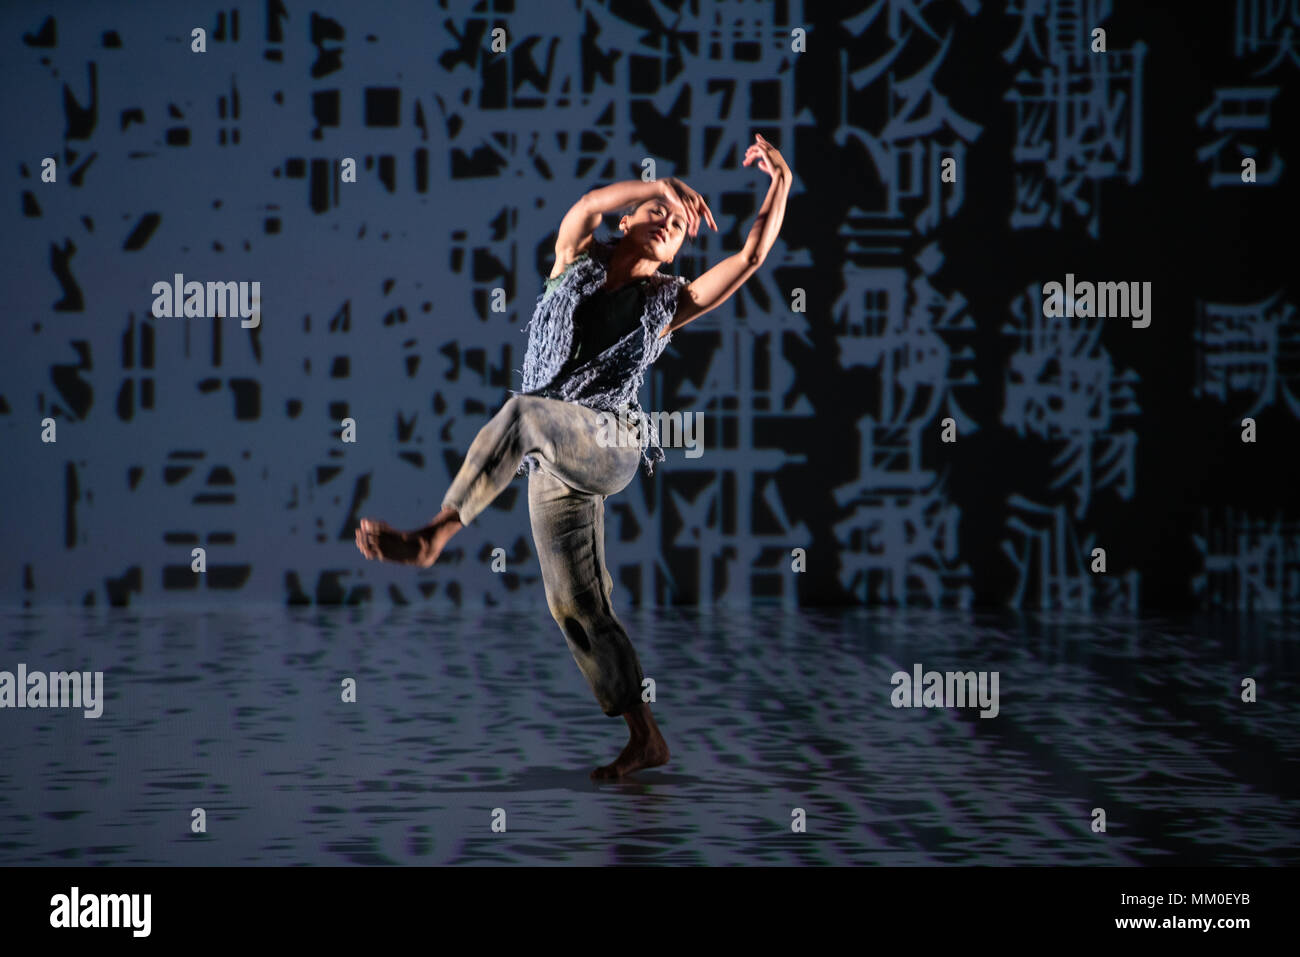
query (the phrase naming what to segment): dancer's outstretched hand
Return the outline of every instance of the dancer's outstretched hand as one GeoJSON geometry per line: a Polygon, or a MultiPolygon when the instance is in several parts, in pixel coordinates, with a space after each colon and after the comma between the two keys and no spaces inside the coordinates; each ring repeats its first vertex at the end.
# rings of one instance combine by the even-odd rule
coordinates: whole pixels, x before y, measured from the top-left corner
{"type": "Polygon", "coordinates": [[[780,152],[760,135],[756,133],[756,142],[750,146],[746,152],[742,165],[748,165],[756,160],[759,168],[775,178],[779,175],[789,178],[791,172],[789,166],[780,152]]]}
{"type": "Polygon", "coordinates": [[[703,197],[683,181],[674,176],[661,181],[683,209],[688,221],[688,233],[693,239],[697,234],[701,221],[706,221],[716,231],[718,227],[703,197]]]}

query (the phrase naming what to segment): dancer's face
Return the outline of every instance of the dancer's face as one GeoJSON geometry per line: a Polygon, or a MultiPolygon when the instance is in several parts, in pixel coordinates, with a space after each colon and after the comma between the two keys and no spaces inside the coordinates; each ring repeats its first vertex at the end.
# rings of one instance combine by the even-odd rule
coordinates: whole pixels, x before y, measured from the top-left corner
{"type": "Polygon", "coordinates": [[[620,222],[625,241],[629,241],[641,248],[643,257],[670,264],[679,250],[685,237],[686,223],[682,215],[671,210],[662,200],[654,199],[642,203],[633,213],[623,217],[620,222]]]}

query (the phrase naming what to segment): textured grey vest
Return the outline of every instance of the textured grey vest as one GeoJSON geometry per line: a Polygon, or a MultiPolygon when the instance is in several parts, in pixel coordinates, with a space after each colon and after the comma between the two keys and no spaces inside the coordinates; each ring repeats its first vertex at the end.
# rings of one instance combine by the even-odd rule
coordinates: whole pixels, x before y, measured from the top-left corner
{"type": "MultiPolygon", "coordinates": [[[[579,303],[604,285],[608,260],[618,241],[595,240],[588,249],[588,257],[576,261],[549,295],[539,296],[528,328],[529,338],[522,373],[522,389],[511,394],[538,395],[577,403],[593,409],[628,416],[643,425],[638,429],[646,475],[653,474],[654,463],[665,459],[653,421],[642,412],[638,397],[646,371],[670,343],[672,334],[659,339],[659,332],[669,326],[676,313],[678,293],[688,280],[660,273],[650,276],[639,336],[631,333],[578,367],[563,382],[552,381],[569,356],[573,339],[573,315],[579,303]]],[[[517,474],[529,473],[538,465],[534,455],[525,456],[517,474]]]]}

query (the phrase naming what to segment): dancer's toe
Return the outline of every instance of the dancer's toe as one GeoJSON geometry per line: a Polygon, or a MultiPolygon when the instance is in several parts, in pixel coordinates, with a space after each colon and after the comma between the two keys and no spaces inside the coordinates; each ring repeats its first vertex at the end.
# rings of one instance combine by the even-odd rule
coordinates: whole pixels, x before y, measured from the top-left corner
{"type": "Polygon", "coordinates": [[[417,564],[420,554],[418,535],[400,531],[383,521],[363,518],[360,521],[357,533],[358,546],[366,557],[403,564],[417,564]]]}

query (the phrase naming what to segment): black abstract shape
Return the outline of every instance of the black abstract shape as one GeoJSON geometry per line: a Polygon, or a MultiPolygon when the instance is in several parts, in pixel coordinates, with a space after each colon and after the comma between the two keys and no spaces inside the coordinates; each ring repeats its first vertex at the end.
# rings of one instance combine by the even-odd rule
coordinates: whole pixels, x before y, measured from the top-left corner
{"type": "Polygon", "coordinates": [[[228,381],[235,398],[235,418],[239,421],[250,421],[260,418],[260,384],[257,380],[249,378],[233,378],[228,381]]]}
{"type": "Polygon", "coordinates": [[[327,40],[343,40],[345,36],[344,28],[339,22],[312,12],[310,25],[311,41],[317,50],[317,57],[311,68],[312,79],[318,79],[342,68],[342,48],[326,49],[323,42],[327,40]]]}
{"type": "MultiPolygon", "coordinates": [[[[215,41],[221,42],[226,40],[226,15],[224,11],[219,11],[217,15],[217,23],[213,35],[215,41]]],[[[230,15],[230,38],[232,42],[237,42],[239,38],[239,28],[238,9],[233,9],[230,15]]]]}
{"type": "Polygon", "coordinates": [[[289,18],[289,14],[282,0],[269,0],[266,4],[266,39],[268,43],[282,43],[284,39],[284,32],[280,20],[289,18]]]}
{"type": "Polygon", "coordinates": [[[197,590],[199,583],[199,576],[192,570],[192,564],[165,564],[162,569],[162,586],[165,591],[190,590],[197,590]]]}
{"type": "Polygon", "coordinates": [[[116,411],[120,421],[132,421],[134,409],[134,380],[128,378],[123,383],[117,396],[116,411]]]}
{"type": "Polygon", "coordinates": [[[98,156],[98,152],[92,152],[80,166],[73,170],[69,177],[69,182],[74,186],[79,187],[83,185],[84,179],[89,167],[98,156]]]}
{"type": "Polygon", "coordinates": [[[463,34],[458,32],[454,23],[448,23],[447,30],[459,43],[458,49],[445,51],[438,59],[438,65],[450,74],[461,64],[474,68],[477,64],[487,27],[482,21],[471,21],[466,24],[466,28],[463,34]]]}
{"type": "Polygon", "coordinates": [[[409,442],[413,436],[415,427],[418,420],[418,415],[414,415],[408,420],[404,419],[400,412],[396,416],[397,420],[396,427],[397,434],[399,442],[409,442]]]}
{"type": "Polygon", "coordinates": [[[53,48],[56,44],[56,22],[54,16],[48,16],[35,34],[29,33],[23,33],[23,41],[25,45],[40,48],[53,48]]]}
{"type": "Polygon", "coordinates": [[[79,479],[75,465],[69,461],[65,466],[65,547],[69,549],[75,547],[77,530],[76,509],[76,504],[80,499],[79,479]]]}
{"type": "Polygon", "coordinates": [[[310,597],[303,589],[297,573],[288,570],[285,574],[285,588],[287,592],[286,603],[290,605],[308,605],[312,603],[310,597]]]}
{"type": "Polygon", "coordinates": [[[345,593],[340,578],[343,573],[338,571],[322,571],[318,576],[316,588],[315,600],[318,605],[333,605],[344,604],[345,593]]]}
{"type": "Polygon", "coordinates": [[[248,581],[251,576],[251,564],[246,563],[237,565],[209,565],[207,573],[208,588],[227,590],[236,590],[243,587],[248,581]]]}
{"type": "Polygon", "coordinates": [[[88,139],[95,128],[97,117],[97,107],[98,101],[96,64],[92,62],[88,64],[90,95],[89,105],[84,107],[77,101],[70,87],[65,83],[63,87],[63,98],[66,123],[65,140],[88,139]]]}
{"type": "Polygon", "coordinates": [[[360,523],[360,510],[362,505],[369,497],[371,485],[370,476],[368,473],[357,478],[353,487],[352,497],[346,517],[336,537],[337,541],[346,541],[352,538],[360,523]]]}
{"type": "Polygon", "coordinates": [[[365,87],[364,94],[365,125],[373,127],[397,127],[400,121],[400,89],[393,87],[365,87]]]}
{"type": "Polygon", "coordinates": [[[129,603],[129,592],[141,593],[142,589],[142,572],[140,566],[132,566],[124,575],[117,579],[111,578],[105,579],[105,585],[109,599],[109,604],[114,607],[126,607],[129,603]]]}
{"type": "Polygon", "coordinates": [[[428,192],[429,172],[429,152],[425,147],[420,147],[414,152],[415,174],[415,185],[417,193],[424,193],[428,192]]]}
{"type": "Polygon", "coordinates": [[[84,310],[84,297],[70,270],[70,261],[77,251],[77,246],[70,240],[66,240],[62,247],[52,243],[50,248],[51,254],[51,268],[59,282],[64,296],[52,306],[55,311],[66,312],[80,312],[84,310]]]}
{"type": "Polygon", "coordinates": [[[347,298],[329,321],[328,325],[328,329],[331,333],[336,332],[351,332],[351,301],[347,298]]]}
{"type": "Polygon", "coordinates": [[[317,91],[312,94],[312,115],[318,125],[311,131],[312,139],[322,139],[324,127],[338,127],[340,118],[340,91],[336,89],[317,91]]]}
{"type": "Polygon", "coordinates": [[[311,163],[310,192],[310,202],[313,212],[320,213],[326,212],[329,208],[329,200],[330,186],[334,183],[334,178],[331,172],[331,162],[324,159],[313,159],[311,163]]]}
{"type": "Polygon", "coordinates": [[[56,364],[51,367],[51,378],[60,395],[68,405],[77,419],[84,419],[93,402],[93,387],[77,373],[93,369],[89,342],[82,340],[73,340],[70,345],[79,354],[79,362],[75,364],[56,364]]]}
{"type": "Polygon", "coordinates": [[[123,249],[127,251],[139,250],[145,246],[156,230],[161,221],[161,215],[155,211],[142,215],[133,230],[124,243],[123,249]]]}

